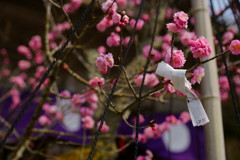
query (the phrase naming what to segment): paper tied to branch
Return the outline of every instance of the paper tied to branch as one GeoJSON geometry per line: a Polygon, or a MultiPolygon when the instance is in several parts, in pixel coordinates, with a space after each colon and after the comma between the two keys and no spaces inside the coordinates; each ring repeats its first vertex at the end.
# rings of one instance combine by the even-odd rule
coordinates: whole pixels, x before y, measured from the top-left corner
{"type": "Polygon", "coordinates": [[[195,93],[194,94],[192,90],[191,92],[191,86],[185,77],[186,71],[187,70],[181,69],[174,69],[173,67],[166,63],[162,61],[158,65],[156,72],[158,75],[166,78],[172,81],[173,84],[175,89],[183,93],[187,96],[187,103],[189,111],[193,126],[200,126],[204,125],[209,122],[208,116],[207,115],[203,107],[201,102],[195,93]]]}

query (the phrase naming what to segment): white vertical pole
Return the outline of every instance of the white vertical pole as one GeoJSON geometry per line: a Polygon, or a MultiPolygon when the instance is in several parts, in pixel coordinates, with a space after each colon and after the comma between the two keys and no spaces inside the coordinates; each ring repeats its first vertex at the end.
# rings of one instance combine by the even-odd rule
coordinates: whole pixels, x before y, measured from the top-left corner
{"type": "MultiPolygon", "coordinates": [[[[202,101],[206,111],[209,117],[210,122],[204,128],[205,138],[206,152],[207,160],[225,160],[225,149],[224,142],[223,127],[222,120],[221,103],[219,93],[218,77],[217,73],[216,60],[214,60],[207,63],[203,65],[205,72],[205,76],[201,84],[202,101]]],[[[208,0],[191,0],[192,5],[192,9],[196,24],[196,31],[198,36],[205,36],[211,45],[213,52],[214,53],[202,60],[205,60],[214,56],[215,54],[213,42],[212,29],[208,7],[208,0]]]]}

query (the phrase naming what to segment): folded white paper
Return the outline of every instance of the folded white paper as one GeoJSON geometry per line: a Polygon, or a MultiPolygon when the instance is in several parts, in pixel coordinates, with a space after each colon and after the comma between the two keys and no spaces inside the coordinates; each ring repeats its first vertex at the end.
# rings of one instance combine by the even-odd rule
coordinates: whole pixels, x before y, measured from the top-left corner
{"type": "Polygon", "coordinates": [[[208,116],[207,115],[203,107],[201,102],[197,96],[197,95],[192,92],[189,83],[185,77],[186,71],[187,70],[181,69],[175,69],[168,64],[162,61],[158,65],[156,72],[158,75],[166,78],[172,81],[173,84],[175,89],[183,93],[187,96],[187,103],[189,111],[193,126],[200,126],[204,125],[209,122],[208,116]]]}

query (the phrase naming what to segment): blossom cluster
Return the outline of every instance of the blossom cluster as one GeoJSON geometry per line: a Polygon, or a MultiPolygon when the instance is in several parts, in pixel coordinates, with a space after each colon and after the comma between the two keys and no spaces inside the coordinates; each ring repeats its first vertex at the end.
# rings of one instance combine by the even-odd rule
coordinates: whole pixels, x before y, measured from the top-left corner
{"type": "Polygon", "coordinates": [[[112,53],[104,54],[100,53],[100,55],[96,60],[96,65],[101,73],[106,74],[108,71],[108,67],[111,68],[113,67],[114,63],[114,61],[112,53]]]}
{"type": "Polygon", "coordinates": [[[174,16],[174,22],[170,23],[167,24],[167,26],[168,30],[175,33],[179,32],[185,28],[187,28],[188,24],[188,19],[189,19],[187,14],[182,11],[175,13],[174,16]]]}
{"type": "MultiPolygon", "coordinates": [[[[148,139],[152,139],[160,138],[165,132],[169,131],[172,125],[174,126],[176,125],[188,123],[190,120],[190,116],[188,112],[183,112],[179,115],[178,119],[176,116],[172,115],[167,116],[165,119],[165,121],[159,124],[154,124],[153,126],[145,128],[143,132],[144,133],[139,134],[138,140],[142,143],[146,143],[148,139]]],[[[141,118],[140,124],[144,122],[144,118],[141,118]]],[[[135,133],[133,133],[132,136],[133,139],[135,137],[135,133]]]]}

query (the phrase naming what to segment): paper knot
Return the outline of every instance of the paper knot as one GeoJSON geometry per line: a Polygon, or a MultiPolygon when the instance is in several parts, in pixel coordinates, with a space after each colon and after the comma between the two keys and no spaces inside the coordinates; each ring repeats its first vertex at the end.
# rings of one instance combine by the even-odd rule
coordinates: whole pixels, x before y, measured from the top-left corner
{"type": "Polygon", "coordinates": [[[162,61],[163,62],[160,62],[157,68],[156,73],[157,74],[160,76],[164,77],[172,81],[173,84],[175,89],[183,93],[187,96],[187,103],[193,126],[199,126],[204,125],[209,122],[209,120],[203,107],[201,102],[195,93],[192,92],[189,83],[186,78],[185,76],[186,72],[186,70],[182,69],[174,69],[173,67],[166,63],[162,61]]]}

